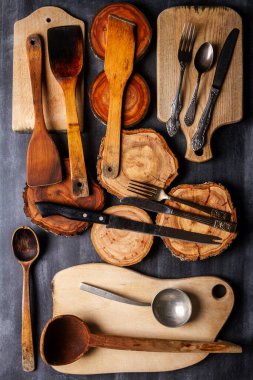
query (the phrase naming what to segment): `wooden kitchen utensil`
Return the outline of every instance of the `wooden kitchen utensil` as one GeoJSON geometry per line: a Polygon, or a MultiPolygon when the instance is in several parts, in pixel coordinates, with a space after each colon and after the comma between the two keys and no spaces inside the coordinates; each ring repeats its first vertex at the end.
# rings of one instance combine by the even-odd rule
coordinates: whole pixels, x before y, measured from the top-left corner
{"type": "Polygon", "coordinates": [[[189,353],[242,353],[241,347],[232,343],[223,341],[213,342],[190,341],[184,340],[179,341],[175,340],[158,339],[107,335],[91,333],[87,324],[77,317],[73,315],[61,315],[54,318],[47,323],[42,332],[40,346],[40,350],[43,361],[47,364],[52,365],[66,365],[74,362],[87,353],[89,349],[97,347],[120,350],[141,351],[152,352],[189,353]]]}
{"type": "Polygon", "coordinates": [[[34,231],[29,227],[23,226],[16,229],[13,234],[12,239],[12,246],[14,254],[18,262],[21,266],[23,270],[23,285],[22,308],[22,362],[23,370],[27,372],[33,371],[35,369],[34,354],[32,333],[32,329],[30,309],[29,282],[29,273],[31,264],[36,260],[39,254],[39,242],[37,237],[34,231]]]}
{"type": "MultiPolygon", "coordinates": [[[[135,271],[106,264],[93,263],[80,265],[60,271],[55,276],[51,285],[52,290],[53,308],[52,316],[67,314],[75,315],[88,323],[94,332],[109,335],[165,339],[199,341],[201,331],[201,340],[211,342],[217,341],[217,337],[222,327],[228,318],[233,306],[234,300],[233,290],[227,282],[217,277],[210,276],[170,279],[160,279],[144,275],[135,271]],[[175,288],[180,289],[187,293],[192,301],[193,311],[192,316],[188,323],[181,327],[175,328],[169,328],[162,325],[155,320],[151,308],[120,303],[79,290],[81,281],[137,301],[149,303],[160,290],[168,288],[175,288]]],[[[72,364],[54,367],[57,371],[74,375],[81,374],[96,374],[126,372],[153,372],[170,371],[194,365],[207,357],[208,353],[177,354],[171,353],[155,353],[101,349],[93,349],[84,357],[72,364]]],[[[216,358],[218,364],[222,362],[222,358],[216,358]]]]}
{"type": "Polygon", "coordinates": [[[118,176],[120,165],[121,124],[122,100],[126,83],[132,73],[133,67],[135,49],[134,24],[115,16],[109,15],[108,20],[107,42],[106,46],[105,61],[104,67],[106,76],[109,83],[110,92],[110,101],[108,119],[104,147],[104,157],[102,170],[103,174],[106,178],[115,178],[118,176]]]}
{"type": "Polygon", "coordinates": [[[72,188],[73,195],[77,197],[89,196],[89,190],[86,170],[82,143],[76,105],[76,99],[75,95],[77,80],[83,66],[83,37],[81,28],[75,25],[73,26],[65,26],[48,29],[48,46],[50,63],[53,74],[61,86],[65,97],[67,121],[68,142],[72,188]]]}
{"type": "Polygon", "coordinates": [[[45,124],[42,106],[42,40],[38,34],[33,34],[28,37],[26,43],[27,53],[29,64],[31,83],[33,99],[35,120],[33,133],[28,146],[27,157],[27,185],[33,187],[51,185],[62,181],[61,163],[58,151],[53,140],[49,135],[45,124]]]}

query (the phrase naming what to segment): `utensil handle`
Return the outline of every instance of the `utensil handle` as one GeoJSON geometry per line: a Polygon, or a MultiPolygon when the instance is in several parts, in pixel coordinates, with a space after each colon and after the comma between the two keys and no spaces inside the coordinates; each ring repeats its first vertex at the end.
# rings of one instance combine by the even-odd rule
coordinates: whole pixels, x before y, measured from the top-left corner
{"type": "Polygon", "coordinates": [[[35,121],[34,128],[38,129],[39,128],[46,128],[45,126],[43,113],[42,102],[42,86],[41,82],[42,70],[42,40],[38,34],[33,34],[27,37],[26,43],[26,47],[29,65],[30,77],[31,81],[34,109],[35,121]]]}
{"type": "Polygon", "coordinates": [[[109,106],[108,121],[106,131],[104,146],[103,163],[102,171],[105,178],[116,178],[118,175],[120,167],[120,156],[121,134],[121,121],[123,92],[123,88],[121,89],[112,87],[114,88],[110,88],[110,101],[109,106]]]}
{"type": "Polygon", "coordinates": [[[202,115],[199,123],[198,128],[192,139],[192,147],[195,152],[198,151],[203,148],[205,141],[205,135],[210,123],[213,110],[220,91],[219,89],[212,87],[210,93],[207,103],[202,115]]]}
{"type": "Polygon", "coordinates": [[[198,77],[194,90],[189,106],[185,115],[184,121],[187,126],[191,126],[193,123],[195,118],[197,101],[197,96],[200,82],[201,76],[201,74],[198,74],[198,77]]]}
{"type": "Polygon", "coordinates": [[[166,124],[167,131],[170,137],[173,137],[178,131],[180,127],[180,124],[179,115],[182,108],[182,104],[181,102],[180,95],[183,81],[184,71],[185,73],[186,64],[182,63],[180,63],[180,74],[179,81],[176,93],[176,95],[171,105],[171,115],[169,119],[166,124]]]}
{"type": "Polygon", "coordinates": [[[67,124],[67,129],[68,143],[70,166],[72,188],[72,192],[74,196],[79,197],[85,197],[89,195],[89,188],[84,156],[83,148],[76,106],[75,89],[76,91],[76,80],[74,81],[72,77],[69,82],[65,82],[63,86],[63,92],[64,90],[66,108],[67,124]]]}
{"type": "Polygon", "coordinates": [[[29,283],[29,266],[23,266],[23,284],[22,307],[22,366],[24,371],[29,372],[33,371],[35,368],[34,353],[32,333],[31,317],[30,310],[30,306],[29,283]]]}
{"type": "Polygon", "coordinates": [[[146,338],[122,337],[118,336],[90,334],[89,347],[98,347],[121,350],[141,351],[152,352],[188,353],[241,353],[242,351],[241,347],[232,343],[223,341],[211,342],[205,342],[181,340],[152,339],[146,338]]]}

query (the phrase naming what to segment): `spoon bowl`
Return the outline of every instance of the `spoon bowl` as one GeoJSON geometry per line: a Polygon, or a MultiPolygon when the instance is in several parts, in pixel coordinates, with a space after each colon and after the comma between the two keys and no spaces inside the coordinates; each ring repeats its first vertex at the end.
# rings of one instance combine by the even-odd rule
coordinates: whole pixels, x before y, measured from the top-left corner
{"type": "Polygon", "coordinates": [[[195,56],[194,63],[195,67],[198,72],[202,74],[209,70],[212,67],[214,55],[214,52],[212,44],[208,42],[205,42],[205,43],[201,45],[197,52],[195,56]]]}
{"type": "Polygon", "coordinates": [[[19,262],[20,264],[23,263],[32,262],[38,257],[39,253],[39,244],[38,239],[35,233],[31,228],[26,226],[23,226],[16,229],[13,234],[12,241],[12,245],[14,254],[16,258],[19,262]]]}

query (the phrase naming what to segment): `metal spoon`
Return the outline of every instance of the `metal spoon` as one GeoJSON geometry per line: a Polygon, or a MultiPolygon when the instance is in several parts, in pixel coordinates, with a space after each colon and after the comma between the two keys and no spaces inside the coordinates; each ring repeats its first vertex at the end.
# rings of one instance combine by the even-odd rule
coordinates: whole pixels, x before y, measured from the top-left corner
{"type": "Polygon", "coordinates": [[[35,370],[34,354],[32,332],[30,309],[29,284],[29,272],[31,264],[35,261],[39,254],[39,242],[37,237],[35,233],[31,228],[26,226],[23,226],[16,229],[13,234],[12,239],[12,246],[14,254],[18,262],[23,269],[23,284],[22,307],[22,366],[24,371],[29,372],[35,370]]]}
{"type": "Polygon", "coordinates": [[[99,296],[116,301],[120,302],[134,305],[139,306],[151,306],[153,314],[158,322],[168,327],[178,327],[184,325],[190,318],[192,311],[192,305],[190,299],[186,293],[181,290],[172,288],[164,289],[156,294],[151,303],[146,303],[132,300],[128,298],[120,296],[116,294],[96,287],[85,283],[80,283],[80,289],[99,296]]]}
{"type": "Polygon", "coordinates": [[[213,59],[214,55],[213,47],[210,43],[206,42],[205,43],[201,45],[197,52],[195,56],[194,63],[195,67],[198,72],[197,82],[195,86],[191,101],[187,111],[185,115],[184,121],[187,126],[191,126],[193,124],[195,116],[196,111],[197,97],[199,86],[202,74],[203,74],[208,71],[209,71],[213,63],[213,59]]]}
{"type": "Polygon", "coordinates": [[[221,341],[211,342],[206,342],[186,340],[178,340],[117,336],[91,333],[87,324],[77,317],[73,315],[59,315],[49,321],[44,328],[41,335],[40,346],[41,357],[46,364],[55,366],[62,365],[66,365],[74,362],[82,357],[91,348],[99,347],[103,348],[135,351],[158,352],[183,353],[183,355],[187,353],[242,353],[241,347],[233,343],[221,341]]]}

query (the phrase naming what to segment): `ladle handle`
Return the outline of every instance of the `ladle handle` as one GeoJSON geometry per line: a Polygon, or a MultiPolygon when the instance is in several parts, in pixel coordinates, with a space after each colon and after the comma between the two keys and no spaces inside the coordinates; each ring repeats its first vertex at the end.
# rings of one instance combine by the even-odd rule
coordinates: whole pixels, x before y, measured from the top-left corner
{"type": "Polygon", "coordinates": [[[31,317],[30,308],[29,282],[29,271],[30,267],[27,265],[23,265],[23,284],[22,307],[22,367],[24,371],[29,372],[33,371],[35,368],[34,353],[32,333],[31,317]]]}
{"type": "Polygon", "coordinates": [[[90,334],[89,347],[97,347],[113,349],[135,351],[158,352],[183,353],[242,353],[242,347],[232,343],[223,341],[209,342],[192,341],[182,340],[151,339],[147,338],[140,338],[126,337],[103,335],[90,334]]]}

